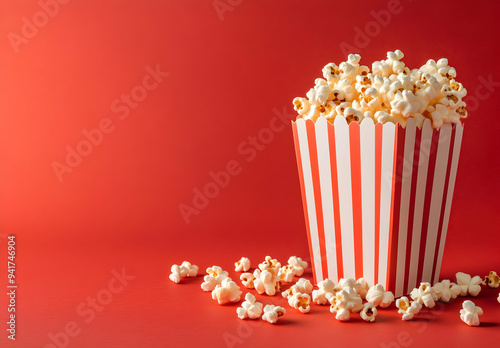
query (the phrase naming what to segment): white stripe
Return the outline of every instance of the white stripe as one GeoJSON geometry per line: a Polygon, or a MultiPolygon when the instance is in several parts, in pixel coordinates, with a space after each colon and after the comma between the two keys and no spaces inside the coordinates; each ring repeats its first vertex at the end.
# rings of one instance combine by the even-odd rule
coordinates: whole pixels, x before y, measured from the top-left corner
{"type": "Polygon", "coordinates": [[[323,278],[321,267],[321,257],[319,245],[318,232],[316,213],[313,184],[311,167],[307,134],[306,125],[304,119],[300,119],[296,121],[299,143],[303,174],[307,208],[308,212],[309,224],[311,239],[311,243],[313,254],[311,256],[314,260],[316,280],[320,282],[323,278]]]}
{"type": "MultiPolygon", "coordinates": [[[[331,173],[331,166],[328,133],[328,122],[325,117],[320,117],[316,123],[316,136],[319,172],[322,203],[324,226],[325,239],[328,273],[324,278],[329,278],[338,283],[338,277],[336,257],[335,230],[334,220],[333,199],[331,173]]],[[[324,279],[318,279],[319,282],[324,279]]]]}
{"type": "Polygon", "coordinates": [[[451,206],[455,183],[462,138],[463,130],[461,123],[456,125],[454,145],[450,170],[449,178],[448,189],[444,214],[443,221],[441,238],[437,261],[435,268],[436,269],[435,276],[433,283],[434,284],[438,282],[442,261],[444,250],[450,213],[451,206]]]}
{"type": "Polygon", "coordinates": [[[375,259],[375,182],[374,178],[375,168],[375,127],[373,121],[369,118],[365,118],[362,122],[360,128],[360,151],[361,173],[362,209],[362,229],[363,251],[363,277],[369,284],[374,285],[375,259]]]}
{"type": "Polygon", "coordinates": [[[439,137],[433,183],[431,197],[427,236],[422,277],[422,282],[431,282],[432,271],[433,269],[436,244],[439,222],[443,197],[443,193],[447,167],[451,134],[451,124],[444,124],[439,131],[439,137]]]}
{"type": "Polygon", "coordinates": [[[341,235],[344,278],[355,278],[354,240],[353,232],[352,193],[351,180],[350,157],[349,128],[344,117],[335,117],[334,125],[336,144],[336,152],[338,180],[341,235]]]}
{"type": "Polygon", "coordinates": [[[415,142],[416,128],[414,120],[411,118],[406,122],[405,133],[404,158],[402,171],[401,194],[400,208],[399,225],[398,244],[395,295],[397,297],[404,295],[404,284],[405,276],[406,256],[409,250],[406,250],[408,229],[408,221],[410,200],[413,165],[414,150],[415,142]]]}
{"type": "Polygon", "coordinates": [[[430,120],[426,119],[423,124],[420,141],[420,146],[418,168],[418,172],[416,188],[414,213],[411,249],[411,254],[407,292],[410,292],[417,284],[418,267],[422,224],[423,211],[426,185],[429,160],[430,151],[432,139],[432,132],[433,132],[430,120]]]}
{"type": "Polygon", "coordinates": [[[390,222],[391,208],[392,185],[393,177],[393,163],[395,143],[395,125],[392,123],[387,123],[383,124],[382,141],[381,174],[380,211],[380,231],[379,254],[379,272],[378,283],[387,287],[387,276],[388,259],[389,237],[390,222]]]}

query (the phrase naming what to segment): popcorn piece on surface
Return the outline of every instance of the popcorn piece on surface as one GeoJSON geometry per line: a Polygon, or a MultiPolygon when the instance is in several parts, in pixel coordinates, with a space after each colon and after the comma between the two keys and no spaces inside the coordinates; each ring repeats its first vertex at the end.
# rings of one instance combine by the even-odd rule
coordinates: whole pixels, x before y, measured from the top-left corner
{"type": "Polygon", "coordinates": [[[181,268],[183,268],[183,267],[187,270],[186,275],[188,277],[196,277],[199,269],[198,266],[194,265],[187,261],[183,261],[182,265],[181,263],[181,268]]]}
{"type": "Polygon", "coordinates": [[[307,294],[298,292],[298,293],[293,294],[292,296],[288,298],[288,302],[291,307],[297,309],[302,313],[308,313],[310,310],[310,305],[311,299],[309,295],[307,294]]]}
{"type": "Polygon", "coordinates": [[[299,277],[303,275],[304,270],[308,267],[308,262],[304,261],[299,257],[295,256],[291,256],[288,260],[288,265],[292,266],[294,274],[294,275],[299,277]]]}
{"type": "Polygon", "coordinates": [[[462,305],[463,309],[460,310],[460,316],[461,320],[465,322],[467,325],[472,326],[479,326],[480,322],[478,316],[483,314],[483,310],[479,307],[475,305],[472,301],[468,300],[465,300],[462,305]]]}
{"type": "Polygon", "coordinates": [[[353,288],[347,286],[342,290],[337,292],[334,296],[330,297],[330,301],[331,305],[330,311],[333,313],[337,311],[342,308],[356,313],[363,309],[362,299],[353,288]]]}
{"type": "Polygon", "coordinates": [[[356,282],[356,284],[359,284],[357,292],[363,300],[366,300],[366,296],[370,287],[367,282],[364,278],[359,278],[356,282]]]}
{"type": "Polygon", "coordinates": [[[255,288],[254,284],[254,280],[256,279],[252,273],[242,273],[240,276],[240,281],[241,279],[242,283],[246,288],[253,289],[255,288]]]}
{"type": "Polygon", "coordinates": [[[316,285],[320,288],[317,290],[313,290],[312,293],[312,300],[319,305],[323,305],[327,304],[329,300],[328,296],[334,296],[335,294],[335,285],[333,281],[327,278],[321,282],[316,285]]]}
{"type": "Polygon", "coordinates": [[[408,320],[412,319],[415,314],[418,314],[422,307],[423,306],[419,303],[415,301],[411,301],[411,304],[410,302],[406,296],[404,296],[396,300],[396,306],[398,309],[398,313],[399,313],[403,314],[402,319],[403,320],[408,320]]]}
{"type": "Polygon", "coordinates": [[[276,292],[280,290],[280,278],[276,275],[271,272],[267,269],[262,271],[260,269],[256,269],[253,274],[255,278],[253,282],[255,288],[259,294],[265,293],[270,296],[275,296],[276,292]]]}
{"type": "Polygon", "coordinates": [[[366,300],[372,303],[375,307],[379,306],[382,308],[387,308],[394,300],[394,294],[390,291],[385,291],[384,287],[380,284],[371,287],[368,291],[366,296],[366,300]]]}
{"type": "Polygon", "coordinates": [[[459,271],[456,275],[457,283],[460,287],[461,291],[460,296],[466,296],[468,293],[472,296],[477,296],[481,290],[482,279],[478,276],[471,277],[470,275],[459,271]]]}
{"type": "Polygon", "coordinates": [[[439,282],[432,287],[433,290],[436,294],[439,300],[446,303],[450,301],[450,299],[455,299],[461,292],[460,286],[454,283],[450,282],[450,280],[444,280],[440,282],[439,282]]]}
{"type": "Polygon", "coordinates": [[[274,259],[273,260],[271,256],[266,256],[264,261],[260,264],[258,266],[261,271],[267,270],[273,274],[273,275],[277,275],[280,268],[281,268],[281,264],[278,260],[274,259]]]}
{"type": "Polygon", "coordinates": [[[198,272],[198,266],[194,265],[187,261],[184,261],[180,266],[175,264],[171,266],[171,274],[169,275],[169,279],[176,283],[179,283],[180,279],[186,277],[196,277],[198,272]]]}
{"type": "Polygon", "coordinates": [[[270,305],[266,305],[264,308],[264,313],[262,317],[262,319],[269,322],[273,324],[277,322],[278,319],[286,313],[286,311],[283,307],[279,306],[270,305]]]}
{"type": "Polygon", "coordinates": [[[278,272],[278,275],[282,281],[287,282],[293,282],[294,272],[293,266],[289,265],[287,265],[282,267],[281,267],[278,272]]]}
{"type": "Polygon", "coordinates": [[[350,320],[350,311],[347,309],[343,308],[339,308],[336,312],[336,314],[335,318],[340,321],[346,321],[350,320]]]}
{"type": "Polygon", "coordinates": [[[217,266],[213,266],[208,268],[207,268],[206,272],[209,273],[204,277],[204,281],[201,285],[201,288],[205,291],[213,291],[217,285],[221,284],[222,281],[228,277],[228,273],[227,271],[223,271],[221,267],[217,266]]]}
{"type": "Polygon", "coordinates": [[[419,287],[420,288],[415,288],[411,291],[410,295],[413,300],[419,303],[424,305],[428,308],[433,308],[435,305],[435,301],[438,301],[438,296],[428,282],[422,282],[419,287]]]}
{"type": "Polygon", "coordinates": [[[310,280],[309,280],[305,278],[300,278],[295,285],[296,286],[297,286],[300,292],[303,293],[311,294],[311,293],[313,289],[313,285],[310,280]]]}
{"type": "Polygon", "coordinates": [[[240,299],[242,292],[237,284],[229,278],[226,278],[222,280],[221,284],[216,285],[215,289],[212,292],[212,298],[218,301],[219,304],[223,304],[231,302],[236,302],[240,301],[240,299]]]}
{"type": "Polygon", "coordinates": [[[250,268],[250,261],[248,258],[244,257],[243,256],[240,260],[235,263],[235,271],[238,272],[245,272],[249,270],[250,268]]]}
{"type": "Polygon", "coordinates": [[[361,283],[357,283],[353,278],[346,278],[348,279],[341,278],[335,288],[336,291],[339,291],[345,288],[346,287],[350,287],[354,289],[357,293],[359,291],[361,287],[361,283]]]}
{"type": "Polygon", "coordinates": [[[365,303],[361,312],[360,313],[361,317],[364,321],[373,322],[374,322],[377,315],[377,310],[375,306],[372,303],[368,302],[366,303],[365,303]]]}
{"type": "Polygon", "coordinates": [[[490,271],[488,276],[485,277],[484,282],[491,288],[498,288],[500,285],[500,278],[495,271],[490,271]]]}
{"type": "Polygon", "coordinates": [[[262,314],[262,307],[263,307],[262,303],[256,301],[255,296],[248,292],[245,296],[245,300],[240,307],[238,307],[236,311],[239,318],[242,319],[248,318],[253,319],[259,318],[262,314]]]}

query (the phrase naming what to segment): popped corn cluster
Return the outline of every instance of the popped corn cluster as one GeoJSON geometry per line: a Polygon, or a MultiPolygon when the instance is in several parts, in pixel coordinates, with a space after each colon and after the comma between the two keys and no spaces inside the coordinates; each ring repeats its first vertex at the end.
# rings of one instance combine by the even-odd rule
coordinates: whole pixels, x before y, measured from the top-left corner
{"type": "Polygon", "coordinates": [[[179,283],[181,278],[188,277],[196,277],[198,272],[198,266],[194,265],[187,261],[183,261],[183,262],[180,266],[176,264],[172,265],[171,270],[171,274],[169,275],[169,279],[175,283],[179,283]]]}
{"type": "Polygon", "coordinates": [[[338,66],[334,63],[329,63],[322,69],[323,77],[315,79],[315,86],[308,91],[305,98],[299,96],[293,100],[294,109],[299,113],[298,118],[310,119],[315,122],[319,117],[324,117],[332,124],[336,116],[340,115],[346,118],[348,123],[355,122],[361,123],[364,118],[370,118],[376,123],[382,123],[391,122],[405,127],[407,119],[413,118],[417,126],[421,128],[425,119],[430,119],[434,128],[439,128],[445,123],[458,123],[463,118],[467,117],[466,104],[463,100],[467,93],[466,89],[456,79],[456,70],[448,65],[448,60],[444,58],[435,61],[431,59],[424,65],[418,69],[409,69],[401,60],[404,56],[403,52],[397,50],[393,52],[388,52],[386,60],[373,62],[371,72],[369,67],[359,64],[361,56],[357,54],[350,54],[347,61],[342,63],[338,66]]]}

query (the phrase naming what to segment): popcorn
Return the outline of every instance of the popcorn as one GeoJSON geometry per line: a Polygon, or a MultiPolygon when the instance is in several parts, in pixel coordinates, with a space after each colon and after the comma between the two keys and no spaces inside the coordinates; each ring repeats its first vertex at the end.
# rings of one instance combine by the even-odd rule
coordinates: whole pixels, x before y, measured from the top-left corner
{"type": "Polygon", "coordinates": [[[422,307],[422,305],[416,301],[411,301],[411,304],[407,297],[404,296],[396,300],[396,306],[398,309],[398,313],[399,313],[403,314],[402,319],[403,320],[408,321],[406,320],[411,320],[415,314],[418,314],[422,307]]]}
{"type": "Polygon", "coordinates": [[[387,308],[394,300],[394,294],[390,291],[385,291],[384,287],[380,284],[371,287],[368,291],[366,295],[366,300],[371,303],[375,306],[379,306],[382,308],[387,308]]]}
{"type": "Polygon", "coordinates": [[[250,261],[248,258],[244,257],[243,256],[240,260],[235,263],[235,270],[236,272],[240,272],[244,271],[245,272],[249,270],[250,268],[250,261]]]}
{"type": "Polygon", "coordinates": [[[335,288],[336,291],[339,291],[345,288],[345,287],[349,287],[353,288],[357,293],[361,287],[361,284],[359,284],[352,278],[346,278],[348,279],[341,278],[339,281],[339,282],[335,288]]]}
{"type": "Polygon", "coordinates": [[[277,322],[278,319],[286,313],[286,311],[283,307],[279,306],[270,305],[266,305],[264,308],[264,313],[262,317],[262,319],[269,322],[273,324],[277,322]]]}
{"type": "Polygon", "coordinates": [[[317,290],[313,290],[312,293],[312,300],[319,305],[324,305],[328,302],[330,297],[335,295],[335,286],[334,282],[327,278],[328,279],[325,279],[321,282],[316,285],[320,288],[317,290]]]}
{"type": "Polygon", "coordinates": [[[171,274],[169,275],[169,279],[175,283],[179,283],[180,279],[184,277],[196,277],[198,272],[198,266],[194,265],[187,261],[184,261],[180,266],[175,264],[171,267],[171,274]]]}
{"type": "Polygon", "coordinates": [[[360,313],[361,317],[364,321],[373,322],[374,322],[377,315],[377,310],[375,306],[369,302],[365,303],[361,312],[360,313]]]}
{"type": "Polygon", "coordinates": [[[362,299],[352,287],[346,286],[344,289],[336,293],[335,296],[330,299],[331,306],[330,310],[332,313],[342,308],[356,313],[363,309],[362,299]]]}
{"type": "Polygon", "coordinates": [[[435,301],[438,301],[438,296],[431,286],[429,282],[422,282],[419,287],[412,290],[410,294],[411,298],[420,304],[424,304],[428,308],[433,308],[435,305],[435,301]]]}
{"type": "Polygon", "coordinates": [[[461,289],[460,288],[457,284],[449,282],[451,281],[449,280],[444,280],[432,286],[432,289],[435,293],[437,295],[438,299],[439,300],[446,303],[450,301],[450,299],[454,299],[461,293],[461,289]]]}
{"type": "Polygon", "coordinates": [[[485,277],[484,282],[491,288],[498,288],[500,285],[500,278],[495,271],[490,271],[488,276],[485,277]]]}
{"type": "Polygon", "coordinates": [[[293,281],[294,273],[293,266],[289,265],[287,265],[282,267],[281,267],[278,272],[278,275],[282,281],[287,282],[291,282],[293,281]]]}
{"type": "Polygon", "coordinates": [[[472,326],[479,326],[480,322],[478,316],[483,314],[483,310],[479,307],[475,305],[472,301],[468,300],[465,300],[462,305],[463,309],[460,310],[460,316],[461,320],[465,322],[467,325],[472,326]]]}
{"type": "Polygon", "coordinates": [[[288,302],[291,307],[297,309],[302,313],[308,313],[310,310],[310,306],[311,298],[308,294],[297,292],[290,297],[288,298],[288,302]]]}
{"type": "Polygon", "coordinates": [[[205,291],[213,291],[217,285],[220,285],[223,280],[227,278],[228,278],[228,273],[227,271],[223,271],[221,267],[217,266],[214,266],[207,268],[206,272],[209,273],[204,277],[204,281],[201,285],[201,288],[205,291]]]}
{"type": "Polygon", "coordinates": [[[252,273],[244,273],[240,275],[240,279],[242,282],[242,283],[246,288],[253,289],[255,288],[254,284],[254,280],[256,279],[252,273]]]}
{"type": "Polygon", "coordinates": [[[350,320],[350,311],[347,309],[343,308],[339,308],[335,313],[336,313],[336,317],[335,318],[340,321],[346,321],[350,320]]]}
{"type": "Polygon", "coordinates": [[[288,259],[288,265],[292,266],[293,271],[295,276],[302,276],[302,275],[304,271],[308,266],[308,264],[305,260],[304,262],[300,257],[292,256],[288,259]]]}
{"type": "Polygon", "coordinates": [[[264,261],[260,264],[258,266],[261,271],[267,270],[273,274],[273,275],[277,275],[279,270],[281,267],[281,263],[276,260],[277,259],[272,259],[271,256],[266,256],[264,261]]]}
{"type": "Polygon", "coordinates": [[[219,304],[223,304],[231,302],[236,302],[240,301],[240,299],[242,292],[237,284],[229,278],[226,278],[222,280],[221,284],[216,285],[215,289],[212,292],[212,298],[218,301],[219,304]]]}
{"type": "Polygon", "coordinates": [[[270,296],[274,296],[280,288],[280,278],[276,275],[269,271],[269,268],[262,271],[258,269],[254,270],[253,276],[255,277],[254,281],[254,286],[259,294],[265,293],[270,296]]]}
{"type": "Polygon", "coordinates": [[[297,293],[303,293],[310,294],[313,288],[312,284],[309,280],[304,278],[300,278],[297,282],[297,283],[293,285],[288,289],[286,291],[282,292],[282,296],[287,299],[297,293]]]}
{"type": "Polygon", "coordinates": [[[359,284],[359,286],[357,286],[357,291],[360,296],[363,300],[366,300],[366,296],[370,287],[369,286],[367,282],[364,278],[359,278],[356,282],[356,284],[359,284]]]}
{"type": "Polygon", "coordinates": [[[459,271],[456,275],[457,283],[460,287],[461,291],[460,296],[466,296],[468,293],[472,296],[477,296],[481,290],[482,279],[478,276],[471,277],[470,275],[459,271]]]}
{"type": "Polygon", "coordinates": [[[240,307],[238,307],[236,311],[239,319],[243,319],[247,318],[251,319],[255,319],[260,317],[262,313],[262,307],[263,307],[262,303],[256,301],[255,296],[248,292],[245,296],[245,300],[240,307]]]}
{"type": "Polygon", "coordinates": [[[500,292],[499,295],[497,299],[497,300],[500,304],[500,292]]]}

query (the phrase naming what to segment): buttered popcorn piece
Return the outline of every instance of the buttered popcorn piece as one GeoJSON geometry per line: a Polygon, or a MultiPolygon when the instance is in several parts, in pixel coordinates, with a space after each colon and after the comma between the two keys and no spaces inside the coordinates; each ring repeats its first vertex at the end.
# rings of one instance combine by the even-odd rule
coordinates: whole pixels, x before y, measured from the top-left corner
{"type": "Polygon", "coordinates": [[[272,258],[271,256],[266,256],[264,261],[258,265],[258,266],[261,271],[267,270],[273,274],[273,275],[277,275],[281,267],[281,263],[277,260],[272,258]]]}
{"type": "Polygon", "coordinates": [[[468,293],[472,296],[477,296],[481,290],[482,279],[478,276],[471,277],[470,275],[459,271],[456,275],[457,283],[460,287],[461,291],[460,296],[466,296],[468,293]]]}
{"type": "Polygon", "coordinates": [[[278,272],[278,275],[282,281],[287,282],[293,282],[294,272],[293,266],[289,265],[287,265],[282,267],[281,267],[278,272]]]}
{"type": "Polygon", "coordinates": [[[313,289],[313,285],[310,280],[309,280],[305,278],[300,278],[295,285],[296,286],[297,286],[300,292],[304,293],[311,294],[311,293],[313,289]]]}
{"type": "Polygon", "coordinates": [[[327,278],[316,285],[320,288],[312,291],[312,300],[319,305],[324,305],[328,303],[329,301],[329,297],[335,295],[335,285],[333,281],[327,278]]]}
{"type": "Polygon", "coordinates": [[[359,278],[355,283],[360,285],[357,287],[357,291],[360,296],[363,300],[366,300],[366,296],[370,287],[367,282],[364,278],[359,278]]]}
{"type": "Polygon", "coordinates": [[[461,293],[461,289],[460,288],[457,284],[450,282],[450,280],[443,280],[432,287],[433,290],[437,296],[438,300],[439,300],[446,303],[450,301],[450,299],[455,299],[461,293]]]}
{"type": "Polygon", "coordinates": [[[223,304],[231,302],[236,302],[240,301],[240,299],[242,292],[237,284],[229,278],[225,278],[220,284],[216,285],[215,289],[212,292],[212,298],[218,301],[219,304],[223,304]]]}
{"type": "Polygon", "coordinates": [[[243,256],[240,260],[235,263],[235,271],[238,272],[245,272],[249,270],[250,268],[250,261],[248,258],[244,257],[243,256]]]}
{"type": "Polygon", "coordinates": [[[239,318],[242,319],[247,319],[245,318],[254,319],[258,318],[262,315],[262,311],[263,303],[257,302],[255,296],[248,292],[245,296],[245,300],[240,307],[238,307],[236,311],[239,318]]]}
{"type": "Polygon", "coordinates": [[[308,294],[297,292],[287,299],[289,304],[292,308],[297,309],[302,313],[308,313],[310,310],[310,306],[311,298],[308,294]]]}
{"type": "Polygon", "coordinates": [[[396,306],[398,309],[398,313],[404,314],[402,316],[402,320],[406,320],[404,321],[411,320],[414,316],[416,314],[418,314],[422,307],[422,304],[419,303],[415,301],[411,301],[411,304],[407,297],[404,296],[396,300],[396,306]]]}
{"type": "Polygon", "coordinates": [[[251,273],[243,273],[240,275],[240,279],[242,283],[246,288],[253,289],[255,288],[254,284],[255,276],[251,273]]]}
{"type": "Polygon", "coordinates": [[[184,261],[180,266],[175,264],[171,267],[171,274],[169,275],[169,279],[175,283],[179,283],[180,279],[184,277],[196,277],[198,272],[198,266],[194,265],[187,261],[184,261]]]}
{"type": "Polygon", "coordinates": [[[340,321],[349,321],[350,319],[350,312],[348,309],[342,308],[340,308],[335,312],[336,314],[335,318],[340,321]]]}
{"type": "Polygon", "coordinates": [[[490,271],[488,276],[485,277],[484,282],[491,288],[498,288],[500,285],[500,278],[495,271],[490,271]]]}
{"type": "Polygon", "coordinates": [[[254,282],[254,286],[258,293],[261,294],[265,293],[270,296],[275,296],[276,292],[280,290],[280,280],[279,276],[275,275],[267,269],[261,271],[258,269],[256,269],[253,274],[255,278],[253,282],[254,282]]]}
{"type": "Polygon", "coordinates": [[[372,303],[368,302],[366,303],[365,303],[361,312],[360,313],[361,318],[365,321],[372,322],[374,322],[377,315],[377,310],[375,306],[372,303]]]}
{"type": "Polygon", "coordinates": [[[394,294],[390,291],[385,291],[384,287],[380,284],[371,287],[368,291],[366,295],[366,300],[372,303],[375,307],[379,306],[382,308],[387,308],[394,300],[394,294]]]}
{"type": "Polygon", "coordinates": [[[223,271],[221,267],[217,266],[213,266],[208,268],[207,268],[206,272],[209,273],[204,277],[204,281],[201,285],[201,288],[205,291],[213,291],[217,285],[221,284],[222,281],[228,277],[228,273],[227,271],[223,271]]]}
{"type": "Polygon", "coordinates": [[[420,304],[424,305],[428,308],[433,308],[435,305],[435,301],[438,301],[438,296],[431,286],[429,282],[422,282],[419,287],[420,288],[415,288],[411,291],[410,295],[412,299],[420,304]]]}
{"type": "Polygon", "coordinates": [[[465,322],[467,325],[472,326],[479,326],[480,322],[479,319],[479,315],[483,315],[483,311],[481,307],[475,306],[475,305],[472,301],[468,300],[465,300],[462,305],[463,309],[460,310],[460,316],[461,320],[465,322]]]}
{"type": "Polygon", "coordinates": [[[359,295],[352,287],[346,286],[342,290],[337,292],[334,296],[330,298],[331,307],[330,310],[332,313],[341,308],[357,313],[363,309],[362,299],[359,295]]]}
{"type": "Polygon", "coordinates": [[[291,256],[288,260],[288,265],[292,266],[293,271],[295,276],[301,277],[303,273],[306,268],[307,270],[308,264],[305,260],[304,262],[300,257],[295,256],[291,256]]]}
{"type": "Polygon", "coordinates": [[[262,317],[262,319],[269,322],[273,324],[277,322],[279,318],[285,314],[286,314],[286,310],[283,307],[279,306],[270,305],[266,305],[264,308],[264,313],[262,317]]]}

